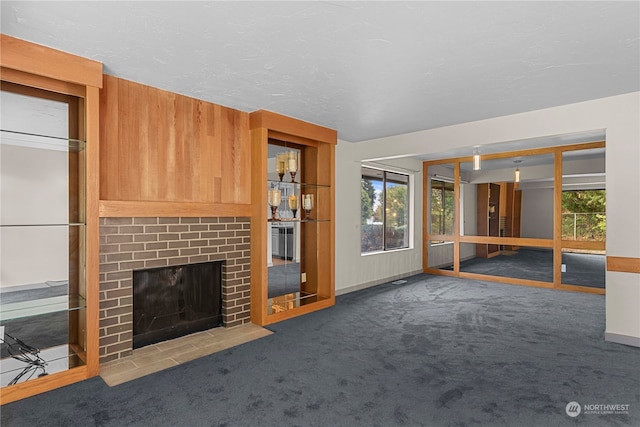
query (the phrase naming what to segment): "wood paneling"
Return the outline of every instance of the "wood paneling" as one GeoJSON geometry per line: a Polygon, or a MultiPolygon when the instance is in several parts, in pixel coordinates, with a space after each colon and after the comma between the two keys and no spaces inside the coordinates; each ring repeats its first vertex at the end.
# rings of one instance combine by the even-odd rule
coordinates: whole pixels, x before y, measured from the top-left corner
{"type": "Polygon", "coordinates": [[[188,202],[165,202],[107,201],[100,201],[99,208],[99,217],[176,217],[176,212],[180,212],[180,216],[187,217],[220,217],[243,216],[249,217],[251,214],[251,206],[247,204],[200,203],[188,202]]]}
{"type": "Polygon", "coordinates": [[[622,272],[635,273],[640,273],[640,258],[625,257],[621,257],[607,256],[607,270],[610,271],[622,272]]]}
{"type": "MultiPolygon", "coordinates": [[[[337,131],[307,122],[299,120],[293,120],[289,117],[263,110],[260,110],[255,112],[251,113],[251,121],[250,123],[251,129],[262,128],[268,129],[272,132],[279,132],[277,139],[289,142],[301,142],[299,138],[303,138],[314,141],[336,145],[337,141],[337,131]]],[[[269,136],[276,137],[274,134],[269,136]]]]}
{"type": "Polygon", "coordinates": [[[104,85],[101,95],[101,122],[100,195],[103,213],[116,209],[113,201],[152,202],[144,205],[145,213],[158,216],[185,216],[194,211],[194,204],[215,205],[250,205],[251,146],[249,136],[249,114],[243,112],[110,76],[104,76],[104,85]],[[148,212],[152,207],[158,207],[162,212],[148,212]],[[158,203],[168,203],[164,207],[158,203]]]}
{"type": "Polygon", "coordinates": [[[562,240],[562,249],[566,249],[593,250],[604,251],[606,247],[606,242],[602,241],[582,241],[566,240],[562,240]]]}

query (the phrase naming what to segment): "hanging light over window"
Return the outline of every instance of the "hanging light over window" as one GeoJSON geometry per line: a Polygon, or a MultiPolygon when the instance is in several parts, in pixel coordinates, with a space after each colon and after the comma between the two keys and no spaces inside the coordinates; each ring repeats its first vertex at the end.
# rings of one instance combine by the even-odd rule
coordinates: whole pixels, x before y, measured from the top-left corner
{"type": "Polygon", "coordinates": [[[481,163],[479,148],[477,147],[474,148],[473,161],[473,170],[476,171],[480,170],[481,168],[481,163]]]}

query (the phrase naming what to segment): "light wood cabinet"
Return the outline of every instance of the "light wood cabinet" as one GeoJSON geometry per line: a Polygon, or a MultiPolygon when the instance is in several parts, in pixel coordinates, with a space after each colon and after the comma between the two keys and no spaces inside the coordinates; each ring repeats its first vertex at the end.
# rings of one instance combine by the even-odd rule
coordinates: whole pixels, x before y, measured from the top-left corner
{"type": "Polygon", "coordinates": [[[2,126],[3,165],[15,185],[2,189],[3,213],[2,222],[3,256],[11,256],[12,276],[4,269],[0,289],[5,293],[0,309],[0,324],[3,328],[3,386],[0,390],[2,404],[86,379],[98,374],[98,268],[99,264],[98,211],[98,129],[99,89],[102,83],[102,65],[96,62],[10,37],[1,34],[2,91],[20,105],[20,113],[2,112],[13,115],[2,126]],[[63,135],[59,135],[30,130],[35,124],[45,129],[38,121],[48,117],[42,108],[61,111],[63,135]],[[52,317],[56,318],[55,338],[42,331],[52,326],[52,317]],[[44,286],[34,290],[44,276],[51,276],[52,281],[44,281],[44,286]],[[31,188],[20,194],[19,188],[31,188]],[[32,259],[42,254],[37,262],[32,259]],[[48,197],[47,203],[39,199],[48,197]]]}
{"type": "MultiPolygon", "coordinates": [[[[335,146],[338,134],[333,130],[263,110],[250,114],[252,157],[251,295],[251,317],[253,323],[264,325],[325,308],[335,304],[335,226],[334,222],[335,176],[335,146]],[[299,152],[299,168],[294,183],[286,186],[288,191],[296,195],[301,202],[295,219],[289,212],[277,221],[269,221],[271,216],[268,201],[268,190],[283,188],[269,163],[273,164],[273,157],[269,155],[270,147],[299,152]],[[292,267],[287,280],[295,288],[286,294],[270,295],[269,290],[269,264],[274,264],[277,257],[273,256],[274,246],[289,245],[288,241],[275,236],[273,229],[279,229],[277,235],[292,239],[297,248],[291,251],[278,246],[277,255],[285,254],[281,265],[292,267]],[[304,215],[302,194],[313,195],[314,203],[311,215],[304,215]]],[[[284,197],[281,205],[287,206],[284,197]]],[[[283,181],[292,181],[286,176],[283,181]]]]}

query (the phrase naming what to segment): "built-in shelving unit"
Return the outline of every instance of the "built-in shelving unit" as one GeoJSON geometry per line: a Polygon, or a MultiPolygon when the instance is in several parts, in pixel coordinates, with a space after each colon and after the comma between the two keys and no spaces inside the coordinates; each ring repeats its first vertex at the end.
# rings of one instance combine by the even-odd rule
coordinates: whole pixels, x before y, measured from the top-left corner
{"type": "Polygon", "coordinates": [[[251,298],[252,322],[261,326],[331,306],[335,303],[335,269],[334,250],[335,144],[337,140],[335,131],[287,117],[264,111],[258,111],[250,115],[252,142],[252,281],[251,298]],[[293,163],[296,173],[294,178],[285,173],[282,179],[278,178],[275,152],[295,152],[293,163]],[[309,211],[305,213],[305,194],[314,199],[309,211]],[[295,218],[289,200],[291,196],[296,210],[295,218]],[[276,208],[276,213],[272,212],[269,200],[276,208]],[[277,193],[277,198],[270,197],[270,192],[277,193]]]}
{"type": "Polygon", "coordinates": [[[1,282],[0,325],[2,350],[0,392],[3,404],[98,375],[98,202],[98,123],[99,89],[102,85],[102,64],[10,37],[1,34],[3,113],[1,137],[2,213],[0,224],[3,269],[1,282]],[[57,123],[44,123],[51,117],[57,123]],[[48,129],[63,130],[49,133],[48,129]]]}

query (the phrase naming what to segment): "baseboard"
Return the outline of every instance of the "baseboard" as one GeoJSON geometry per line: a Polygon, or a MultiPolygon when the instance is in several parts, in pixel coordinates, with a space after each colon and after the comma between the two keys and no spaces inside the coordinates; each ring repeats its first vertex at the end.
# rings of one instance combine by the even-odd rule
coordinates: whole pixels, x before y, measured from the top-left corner
{"type": "Polygon", "coordinates": [[[423,273],[422,269],[411,272],[404,273],[397,275],[360,284],[340,289],[336,289],[336,296],[337,296],[357,291],[371,287],[381,284],[408,277],[418,274],[423,273]]]}
{"type": "Polygon", "coordinates": [[[640,347],[640,337],[631,336],[613,333],[609,332],[605,332],[605,341],[607,341],[636,347],[640,347]]]}

